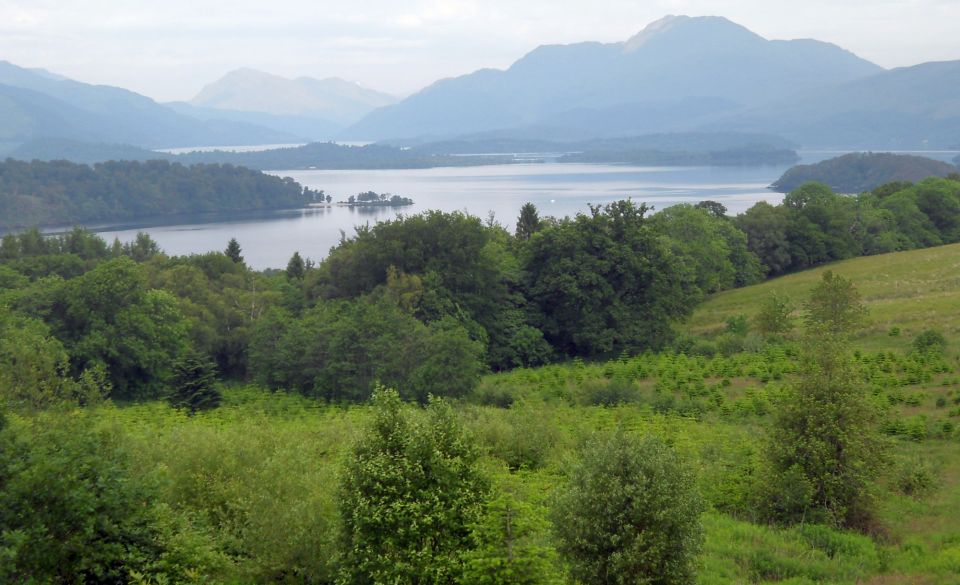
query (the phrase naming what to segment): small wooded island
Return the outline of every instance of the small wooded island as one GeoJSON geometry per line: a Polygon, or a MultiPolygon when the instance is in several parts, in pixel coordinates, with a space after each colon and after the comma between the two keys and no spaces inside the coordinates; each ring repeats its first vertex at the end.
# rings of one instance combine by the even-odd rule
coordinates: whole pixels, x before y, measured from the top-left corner
{"type": "Polygon", "coordinates": [[[414,203],[412,199],[387,193],[379,194],[373,191],[369,191],[349,196],[346,202],[339,202],[339,204],[354,207],[399,207],[412,205],[414,203]]]}

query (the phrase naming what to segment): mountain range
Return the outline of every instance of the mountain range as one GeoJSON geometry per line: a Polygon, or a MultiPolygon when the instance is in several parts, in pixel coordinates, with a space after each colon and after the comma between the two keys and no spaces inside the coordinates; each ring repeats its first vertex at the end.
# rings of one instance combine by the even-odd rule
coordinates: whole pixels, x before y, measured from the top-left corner
{"type": "Polygon", "coordinates": [[[372,110],[396,102],[396,97],[335,77],[319,79],[307,77],[289,79],[248,68],[243,68],[231,72],[215,82],[204,87],[190,102],[192,106],[215,109],[266,113],[283,116],[302,116],[328,120],[345,127],[356,122],[372,110]]]}
{"type": "Polygon", "coordinates": [[[122,88],[82,83],[39,69],[28,69],[0,60],[0,154],[9,153],[19,145],[39,140],[72,141],[79,143],[130,145],[147,149],[180,147],[295,143],[331,138],[339,131],[379,105],[393,102],[392,97],[338,79],[316,80],[305,78],[290,81],[251,70],[234,72],[205,88],[192,103],[160,104],[147,97],[122,88]],[[258,98],[249,84],[258,85],[262,92],[258,98]],[[299,93],[291,92],[290,85],[304,88],[299,93]],[[269,111],[247,110],[254,106],[264,108],[269,111]],[[245,94],[238,87],[248,87],[245,94]]]}
{"type": "Polygon", "coordinates": [[[493,144],[498,141],[557,142],[566,143],[654,134],[739,133],[775,135],[802,148],[861,149],[948,149],[958,147],[960,132],[960,61],[938,62],[887,70],[833,44],[812,40],[768,40],[722,17],[669,16],[651,24],[631,38],[619,43],[588,42],[538,47],[504,70],[486,69],[437,82],[402,100],[340,79],[289,79],[250,69],[237,69],[205,87],[191,101],[163,104],[121,88],[80,83],[43,70],[27,69],[0,61],[0,154],[14,150],[17,145],[50,139],[79,143],[124,144],[145,148],[309,142],[319,140],[384,141],[400,146],[444,142],[493,144]]]}
{"type": "Polygon", "coordinates": [[[350,139],[422,142],[468,136],[477,139],[576,140],[670,132],[739,132],[776,134],[805,148],[892,149],[957,148],[960,134],[960,61],[928,63],[888,71],[833,44],[812,40],[768,40],[722,17],[669,16],[651,24],[634,37],[618,44],[585,43],[539,47],[505,70],[487,69],[436,83],[394,105],[377,109],[339,136],[350,139]]]}
{"type": "Polygon", "coordinates": [[[228,73],[218,80],[206,86],[189,102],[175,102],[167,105],[176,111],[204,120],[224,119],[253,124],[279,131],[303,136],[312,141],[333,139],[344,129],[375,109],[396,102],[396,97],[336,77],[317,79],[306,77],[289,79],[248,68],[243,68],[228,73]]]}
{"type": "Polygon", "coordinates": [[[270,143],[296,141],[298,136],[245,123],[220,119],[202,121],[176,112],[144,96],[121,88],[87,84],[60,77],[41,70],[25,69],[4,61],[0,65],[0,143],[11,145],[38,138],[55,137],[94,142],[126,143],[149,148],[201,145],[270,143]]]}
{"type": "Polygon", "coordinates": [[[533,126],[548,128],[593,127],[598,134],[627,132],[637,134],[670,130],[691,130],[715,116],[785,98],[796,93],[865,77],[884,71],[880,67],[834,45],[812,40],[770,41],[722,17],[670,16],[653,23],[625,42],[606,44],[592,42],[538,47],[504,71],[488,69],[436,83],[397,104],[376,110],[344,133],[351,139],[371,140],[429,135],[455,135],[533,126]]]}

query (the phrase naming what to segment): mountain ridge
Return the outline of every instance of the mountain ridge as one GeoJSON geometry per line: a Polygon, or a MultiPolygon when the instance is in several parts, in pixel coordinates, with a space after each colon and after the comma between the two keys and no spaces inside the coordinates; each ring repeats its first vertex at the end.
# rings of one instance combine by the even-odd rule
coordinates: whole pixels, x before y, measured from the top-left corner
{"type": "Polygon", "coordinates": [[[3,96],[2,110],[4,115],[0,117],[0,140],[7,142],[20,142],[43,137],[58,137],[96,142],[126,143],[148,148],[228,144],[249,144],[298,141],[296,136],[246,123],[219,119],[202,121],[177,113],[147,97],[119,87],[88,84],[61,77],[46,71],[39,72],[17,66],[6,61],[0,61],[0,85],[3,96]]]}
{"type": "Polygon", "coordinates": [[[220,110],[263,113],[281,116],[297,116],[322,119],[344,127],[358,120],[364,115],[376,108],[392,103],[397,100],[392,96],[337,77],[319,79],[305,76],[290,79],[248,67],[243,67],[229,72],[217,80],[204,86],[196,96],[187,102],[192,106],[220,110]]]}
{"type": "MultiPolygon", "coordinates": [[[[466,75],[440,80],[398,103],[375,110],[341,134],[343,139],[364,140],[417,137],[423,135],[451,136],[535,124],[541,119],[579,108],[600,109],[644,102],[669,102],[676,99],[696,97],[731,101],[743,106],[755,106],[788,95],[797,88],[816,88],[877,73],[884,69],[832,44],[809,40],[791,41],[770,41],[722,17],[673,17],[654,22],[632,38],[619,43],[584,42],[565,45],[542,45],[523,56],[506,69],[482,69],[466,75]]],[[[642,126],[631,128],[631,132],[653,131],[642,126]]]]}

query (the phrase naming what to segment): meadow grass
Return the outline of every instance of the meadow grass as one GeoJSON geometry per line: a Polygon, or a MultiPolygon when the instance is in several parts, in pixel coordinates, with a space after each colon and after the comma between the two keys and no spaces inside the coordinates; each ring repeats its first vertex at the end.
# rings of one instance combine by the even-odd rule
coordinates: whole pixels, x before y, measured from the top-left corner
{"type": "Polygon", "coordinates": [[[727,317],[742,314],[753,318],[765,301],[774,293],[786,295],[799,305],[805,300],[809,292],[819,281],[823,272],[829,269],[850,280],[857,286],[869,311],[868,326],[856,337],[857,346],[865,350],[905,350],[917,334],[928,329],[940,330],[950,341],[960,340],[960,243],[932,248],[849,259],[802,272],[773,279],[757,285],[723,292],[709,298],[696,309],[686,326],[688,331],[698,336],[723,331],[727,317]],[[891,336],[890,331],[899,327],[899,335],[891,336]]]}

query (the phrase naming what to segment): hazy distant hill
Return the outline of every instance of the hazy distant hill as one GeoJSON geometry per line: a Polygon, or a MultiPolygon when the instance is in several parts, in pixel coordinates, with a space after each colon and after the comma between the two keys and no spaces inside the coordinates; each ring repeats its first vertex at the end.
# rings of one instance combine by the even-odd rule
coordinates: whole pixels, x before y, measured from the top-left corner
{"type": "Polygon", "coordinates": [[[22,68],[0,60],[0,140],[7,142],[21,142],[40,137],[59,137],[86,141],[126,143],[149,148],[206,145],[226,145],[289,142],[298,140],[295,136],[282,132],[239,122],[220,120],[201,121],[175,112],[142,95],[116,87],[92,85],[58,77],[47,72],[22,68]]]}
{"type": "Polygon", "coordinates": [[[960,61],[928,63],[886,71],[869,77],[813,92],[799,92],[793,97],[730,116],[709,126],[718,129],[773,132],[809,147],[832,147],[872,149],[935,149],[956,147],[960,131],[960,61]]]}
{"type": "Polygon", "coordinates": [[[248,68],[243,68],[228,73],[217,81],[206,86],[189,103],[193,106],[210,109],[249,112],[258,112],[280,116],[293,116],[319,119],[343,127],[355,122],[372,110],[396,102],[395,97],[337,78],[315,79],[307,77],[289,79],[248,68]]]}
{"type": "Polygon", "coordinates": [[[72,138],[88,137],[92,140],[99,140],[109,133],[109,121],[92,113],[71,106],[61,101],[31,90],[0,84],[0,142],[14,144],[28,140],[36,136],[57,135],[72,138]]]}
{"type": "Polygon", "coordinates": [[[477,135],[453,140],[407,144],[411,150],[424,154],[491,154],[514,153],[560,153],[653,150],[665,152],[708,152],[741,149],[747,147],[762,147],[770,149],[793,150],[797,145],[774,135],[754,133],[724,132],[690,132],[686,133],[664,133],[566,141],[534,139],[500,138],[495,136],[477,135]]]}
{"type": "Polygon", "coordinates": [[[252,112],[236,110],[224,110],[194,106],[186,102],[172,102],[164,104],[176,112],[202,120],[229,120],[251,124],[268,128],[294,136],[303,138],[296,142],[323,141],[332,139],[345,126],[329,120],[307,116],[273,114],[262,112],[252,112]]]}
{"type": "Polygon", "coordinates": [[[655,22],[626,42],[609,44],[585,43],[539,47],[504,71],[489,69],[438,82],[399,103],[376,110],[344,133],[345,138],[363,140],[431,135],[440,137],[531,125],[562,126],[569,121],[581,128],[601,127],[609,129],[625,123],[629,133],[676,130],[662,127],[664,116],[676,120],[672,126],[690,124],[689,109],[699,118],[729,110],[733,107],[758,105],[802,91],[860,78],[882,71],[879,67],[836,46],[812,40],[769,41],[724,18],[672,16],[655,22]]]}
{"type": "Polygon", "coordinates": [[[86,165],[111,161],[176,160],[176,155],[158,152],[129,145],[111,143],[87,142],[65,138],[38,138],[21,144],[2,156],[24,161],[48,161],[61,160],[86,165]]]}
{"type": "Polygon", "coordinates": [[[194,152],[174,155],[121,144],[89,143],[67,139],[34,139],[3,155],[20,160],[65,160],[86,164],[117,160],[137,161],[164,160],[186,163],[226,163],[261,169],[329,169],[418,168],[512,163],[530,158],[510,154],[541,153],[570,154],[560,158],[560,162],[601,162],[680,165],[791,164],[797,160],[794,145],[776,136],[738,133],[688,133],[684,134],[663,134],[565,142],[489,138],[428,143],[402,148],[387,143],[356,147],[323,142],[259,152],[194,152]],[[487,156],[457,156],[465,154],[487,156]]]}
{"type": "Polygon", "coordinates": [[[790,169],[770,187],[785,194],[810,181],[816,181],[827,185],[836,192],[845,193],[859,193],[873,189],[881,185],[897,181],[917,182],[931,176],[944,177],[952,173],[957,173],[958,169],[950,164],[923,157],[888,153],[852,153],[810,165],[799,165],[790,169]]]}

